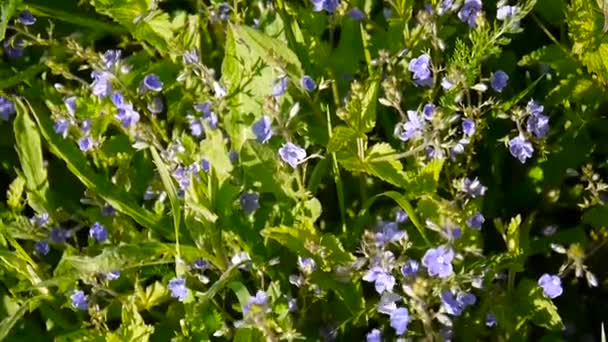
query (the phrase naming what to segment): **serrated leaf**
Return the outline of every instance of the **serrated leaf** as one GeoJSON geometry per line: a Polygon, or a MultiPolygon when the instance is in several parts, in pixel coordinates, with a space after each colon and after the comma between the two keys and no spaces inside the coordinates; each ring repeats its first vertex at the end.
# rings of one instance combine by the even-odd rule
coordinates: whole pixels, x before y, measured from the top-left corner
{"type": "Polygon", "coordinates": [[[15,210],[19,210],[23,208],[22,202],[22,198],[25,187],[25,180],[18,175],[11,183],[7,192],[7,204],[11,209],[15,210]]]}
{"type": "Polygon", "coordinates": [[[364,170],[369,174],[377,177],[391,184],[404,189],[408,183],[406,174],[403,172],[403,168],[399,160],[393,159],[390,156],[397,153],[388,143],[378,143],[370,148],[367,152],[364,164],[365,168],[364,170]]]}
{"type": "Polygon", "coordinates": [[[380,82],[377,80],[372,80],[367,86],[363,94],[357,94],[350,99],[346,106],[346,109],[339,112],[338,114],[348,125],[351,128],[360,135],[370,132],[375,126],[376,120],[376,106],[377,108],[379,86],[380,82]]]}
{"type": "Polygon", "coordinates": [[[366,138],[365,135],[361,135],[351,128],[346,126],[338,126],[334,128],[332,134],[327,147],[327,152],[332,153],[337,152],[346,149],[356,151],[356,138],[366,138]]]}
{"type": "Polygon", "coordinates": [[[514,293],[515,299],[519,304],[512,306],[519,315],[528,318],[537,325],[553,331],[559,331],[563,329],[563,323],[556,307],[550,298],[546,297],[540,287],[535,281],[528,279],[522,279],[518,285],[516,292],[514,293]]]}

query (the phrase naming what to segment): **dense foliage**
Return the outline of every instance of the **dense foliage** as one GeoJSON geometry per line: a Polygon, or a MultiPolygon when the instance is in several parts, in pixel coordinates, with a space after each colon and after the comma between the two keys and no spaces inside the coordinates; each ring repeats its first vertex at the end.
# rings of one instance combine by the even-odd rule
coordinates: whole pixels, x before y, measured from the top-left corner
{"type": "Polygon", "coordinates": [[[607,246],[608,236],[607,99],[608,77],[608,5],[605,0],[426,0],[235,0],[226,2],[211,0],[0,0],[0,38],[3,42],[0,88],[0,340],[114,341],[291,340],[425,340],[600,341],[608,315],[607,246]]]}

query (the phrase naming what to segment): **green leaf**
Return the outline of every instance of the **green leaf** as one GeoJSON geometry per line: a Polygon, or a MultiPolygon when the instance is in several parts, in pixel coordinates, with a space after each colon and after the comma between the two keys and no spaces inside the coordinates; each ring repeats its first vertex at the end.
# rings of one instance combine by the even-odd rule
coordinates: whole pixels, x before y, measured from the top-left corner
{"type": "Polygon", "coordinates": [[[7,0],[3,2],[0,8],[1,12],[0,17],[0,41],[4,40],[7,27],[10,20],[13,16],[18,6],[21,4],[22,0],[7,0]]]}
{"type": "Polygon", "coordinates": [[[250,342],[265,341],[264,335],[258,329],[252,328],[240,328],[236,330],[236,332],[233,341],[238,342],[250,342]]]}
{"type": "Polygon", "coordinates": [[[518,314],[529,319],[538,326],[554,331],[561,331],[564,327],[561,318],[555,305],[549,298],[544,295],[543,291],[535,281],[528,279],[524,279],[520,281],[517,289],[514,294],[514,301],[520,304],[512,306],[518,314]]]}
{"type": "Polygon", "coordinates": [[[15,99],[17,111],[17,115],[14,122],[14,130],[15,134],[16,148],[20,161],[27,187],[29,203],[37,212],[53,212],[48,204],[49,196],[49,187],[46,168],[44,164],[42,153],[41,139],[35,124],[32,120],[26,107],[21,99],[15,99]]]}
{"type": "Polygon", "coordinates": [[[338,126],[333,129],[332,135],[327,146],[327,152],[332,153],[347,149],[353,151],[356,155],[356,142],[357,138],[361,138],[366,139],[366,136],[358,134],[355,130],[349,127],[345,126],[338,126]]]}
{"type": "Polygon", "coordinates": [[[585,211],[582,217],[582,222],[591,226],[595,228],[599,228],[608,227],[608,206],[604,205],[600,206],[596,206],[585,211]]]}
{"type": "Polygon", "coordinates": [[[28,311],[31,312],[35,310],[39,306],[41,302],[42,296],[38,296],[36,297],[30,298],[23,302],[19,308],[13,314],[9,316],[4,318],[0,323],[0,341],[4,340],[8,335],[13,327],[28,311]]]}
{"type": "Polygon", "coordinates": [[[88,188],[100,196],[121,213],[128,215],[141,225],[159,233],[167,237],[172,235],[166,224],[162,218],[158,217],[148,210],[137,205],[136,201],[125,192],[110,182],[104,177],[96,172],[88,163],[86,158],[82,153],[72,142],[65,140],[54,132],[52,123],[43,105],[33,100],[30,104],[31,114],[35,117],[43,137],[45,138],[49,145],[51,151],[65,162],[69,170],[88,188]]]}
{"type": "Polygon", "coordinates": [[[362,94],[354,93],[347,104],[346,109],[338,112],[339,117],[346,122],[357,134],[362,135],[371,131],[375,127],[376,119],[376,110],[379,87],[380,82],[377,80],[373,80],[368,85],[364,92],[362,94]]]}
{"type": "Polygon", "coordinates": [[[408,174],[409,178],[409,183],[407,187],[407,194],[409,199],[417,198],[426,194],[431,194],[436,193],[440,174],[444,163],[444,159],[434,159],[421,169],[414,173],[408,174]]]}
{"type": "Polygon", "coordinates": [[[23,192],[25,188],[25,180],[18,175],[11,183],[7,192],[7,205],[12,209],[18,211],[23,208],[22,201],[23,192]]]}
{"type": "Polygon", "coordinates": [[[520,234],[521,216],[517,215],[516,217],[512,218],[507,227],[506,233],[507,239],[507,248],[509,252],[516,255],[521,253],[520,246],[520,234]]]}
{"type": "Polygon", "coordinates": [[[397,152],[387,143],[378,143],[370,148],[367,152],[366,159],[364,163],[365,168],[364,170],[369,174],[377,177],[391,184],[404,189],[408,184],[407,176],[404,172],[400,161],[389,157],[397,152]]]}

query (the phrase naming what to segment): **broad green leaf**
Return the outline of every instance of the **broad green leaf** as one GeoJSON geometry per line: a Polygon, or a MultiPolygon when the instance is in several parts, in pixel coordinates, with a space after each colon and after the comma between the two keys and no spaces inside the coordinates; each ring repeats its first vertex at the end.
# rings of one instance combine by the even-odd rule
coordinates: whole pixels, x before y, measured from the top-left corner
{"type": "Polygon", "coordinates": [[[337,152],[344,149],[348,149],[354,151],[356,154],[356,139],[359,138],[366,139],[365,135],[360,135],[353,129],[349,127],[345,126],[338,126],[334,128],[332,134],[327,147],[327,151],[330,153],[337,152]]]}
{"type": "Polygon", "coordinates": [[[519,315],[526,317],[539,326],[554,331],[559,331],[563,329],[563,323],[556,307],[550,298],[544,295],[542,288],[534,281],[529,279],[523,279],[520,282],[514,295],[514,301],[519,304],[512,306],[519,315]]]}
{"type": "Polygon", "coordinates": [[[236,330],[236,332],[233,341],[238,342],[257,342],[266,341],[262,332],[257,329],[253,328],[240,328],[236,330]]]}
{"type": "Polygon", "coordinates": [[[22,199],[23,194],[25,187],[25,180],[18,175],[11,183],[7,192],[7,205],[12,209],[18,211],[23,208],[22,199]]]}
{"type": "Polygon", "coordinates": [[[603,85],[608,85],[608,42],[604,39],[605,35],[604,30],[605,18],[603,12],[603,8],[599,8],[598,4],[594,1],[578,0],[571,1],[566,15],[568,26],[570,39],[573,41],[572,52],[579,57],[581,62],[588,70],[590,74],[594,74],[603,85]]]}
{"type": "Polygon", "coordinates": [[[144,342],[149,341],[150,337],[154,331],[154,326],[147,325],[139,313],[136,306],[132,303],[122,305],[122,322],[121,326],[117,332],[116,341],[139,341],[144,342]]]}
{"type": "Polygon", "coordinates": [[[111,183],[104,177],[96,172],[88,163],[86,158],[83,154],[73,143],[63,139],[61,136],[56,134],[53,129],[53,124],[46,109],[39,102],[31,101],[30,106],[31,114],[35,117],[43,137],[48,143],[51,151],[65,162],[69,170],[88,188],[93,191],[105,200],[116,209],[132,218],[141,225],[159,233],[165,236],[172,236],[171,230],[164,220],[138,205],[134,199],[121,189],[111,183]]]}
{"type": "Polygon", "coordinates": [[[159,305],[167,299],[169,295],[167,288],[160,282],[157,281],[152,284],[147,286],[145,290],[141,287],[139,283],[135,283],[134,300],[139,310],[148,310],[155,306],[159,305]]]}
{"type": "Polygon", "coordinates": [[[582,222],[591,226],[595,228],[599,228],[608,227],[608,206],[604,205],[600,206],[596,206],[585,211],[582,217],[582,222]]]}
{"type": "Polygon", "coordinates": [[[434,159],[422,168],[422,169],[415,172],[408,173],[409,179],[407,188],[407,194],[409,199],[417,198],[426,194],[432,194],[436,193],[440,174],[444,163],[444,159],[434,159]]]}
{"type": "Polygon", "coordinates": [[[374,80],[368,84],[366,89],[358,90],[363,93],[354,93],[349,100],[345,109],[340,110],[338,113],[341,119],[345,121],[357,134],[362,135],[371,131],[375,127],[376,119],[376,109],[380,81],[374,80]]]}
{"type": "Polygon", "coordinates": [[[407,175],[403,172],[403,168],[399,160],[393,159],[389,157],[397,152],[387,143],[378,143],[370,148],[367,152],[365,163],[365,171],[369,174],[377,177],[391,184],[404,189],[408,184],[407,175]]]}
{"type": "Polygon", "coordinates": [[[23,302],[19,308],[16,312],[0,321],[0,341],[4,340],[8,335],[13,327],[28,311],[31,312],[35,310],[40,305],[40,301],[42,298],[42,296],[38,296],[36,297],[30,298],[23,302]]]}
{"type": "Polygon", "coordinates": [[[17,110],[17,115],[14,122],[14,126],[16,146],[27,187],[29,203],[37,212],[52,212],[48,202],[50,193],[46,169],[43,159],[41,141],[35,122],[31,119],[28,109],[20,99],[16,99],[15,103],[17,110]]]}

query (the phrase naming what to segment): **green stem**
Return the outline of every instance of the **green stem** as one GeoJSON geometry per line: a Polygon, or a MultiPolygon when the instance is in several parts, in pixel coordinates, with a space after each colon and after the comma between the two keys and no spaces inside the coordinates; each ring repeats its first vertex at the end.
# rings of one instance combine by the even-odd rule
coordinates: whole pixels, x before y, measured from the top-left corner
{"type": "MultiPolygon", "coordinates": [[[[340,212],[342,227],[342,232],[346,234],[346,222],[345,203],[344,190],[339,167],[335,152],[331,154],[332,168],[334,176],[334,180],[336,184],[336,187],[340,212]]],[[[328,106],[326,112],[327,118],[328,130],[328,134],[331,140],[332,132],[331,117],[329,108],[328,106]]]]}

